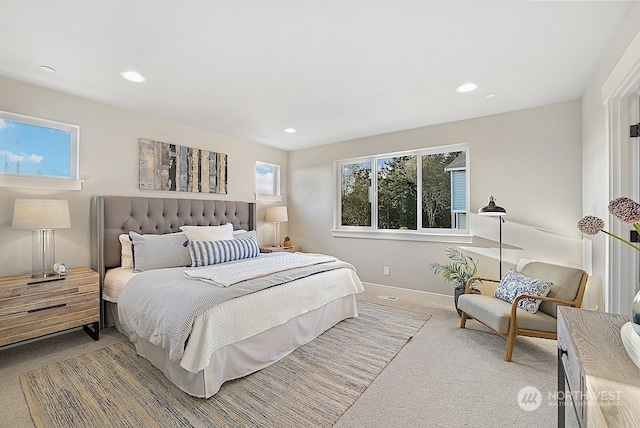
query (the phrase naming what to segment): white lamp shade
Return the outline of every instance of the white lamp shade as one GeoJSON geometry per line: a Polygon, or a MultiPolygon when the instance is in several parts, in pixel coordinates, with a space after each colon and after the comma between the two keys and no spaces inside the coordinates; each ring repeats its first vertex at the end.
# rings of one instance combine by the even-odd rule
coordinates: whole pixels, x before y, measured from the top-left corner
{"type": "Polygon", "coordinates": [[[52,229],[71,228],[70,222],[69,207],[67,200],[50,200],[28,199],[15,199],[12,229],[52,229]]]}
{"type": "Polygon", "coordinates": [[[267,207],[265,215],[265,222],[288,222],[287,208],[284,206],[276,206],[274,207],[267,207]]]}

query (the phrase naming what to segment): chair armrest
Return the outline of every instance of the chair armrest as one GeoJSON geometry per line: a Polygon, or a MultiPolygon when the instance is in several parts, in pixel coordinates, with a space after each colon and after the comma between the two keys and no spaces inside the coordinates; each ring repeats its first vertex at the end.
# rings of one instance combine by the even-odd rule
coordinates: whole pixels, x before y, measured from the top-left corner
{"type": "Polygon", "coordinates": [[[525,294],[521,294],[516,297],[512,303],[511,314],[511,319],[515,320],[516,315],[519,301],[524,298],[531,298],[539,300],[558,303],[567,305],[571,306],[575,306],[575,302],[572,300],[566,300],[548,297],[546,296],[540,296],[525,294]]]}
{"type": "Polygon", "coordinates": [[[466,284],[464,294],[470,294],[472,284],[476,281],[485,281],[498,283],[501,281],[495,279],[476,276],[469,278],[469,279],[466,284]]]}

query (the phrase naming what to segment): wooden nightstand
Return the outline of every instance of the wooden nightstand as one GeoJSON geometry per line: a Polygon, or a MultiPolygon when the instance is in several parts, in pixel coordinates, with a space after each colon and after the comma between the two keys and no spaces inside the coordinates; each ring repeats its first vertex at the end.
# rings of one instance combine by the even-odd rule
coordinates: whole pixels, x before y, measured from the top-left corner
{"type": "Polygon", "coordinates": [[[302,249],[301,245],[294,245],[287,247],[281,246],[283,247],[266,246],[268,247],[260,247],[260,252],[264,253],[279,252],[297,252],[302,251],[302,249]]]}
{"type": "Polygon", "coordinates": [[[95,340],[99,340],[100,298],[98,273],[88,268],[71,268],[65,276],[52,278],[47,280],[35,279],[27,275],[13,276],[0,278],[0,346],[6,345],[81,326],[95,340]]]}

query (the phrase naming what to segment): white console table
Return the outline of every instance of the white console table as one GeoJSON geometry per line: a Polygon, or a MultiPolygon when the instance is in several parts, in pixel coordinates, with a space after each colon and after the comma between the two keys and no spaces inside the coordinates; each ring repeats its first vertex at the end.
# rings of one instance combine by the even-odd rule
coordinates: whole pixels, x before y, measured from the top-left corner
{"type": "Polygon", "coordinates": [[[564,427],[565,419],[565,399],[572,400],[580,427],[640,427],[640,369],[631,361],[624,348],[620,335],[620,329],[625,322],[630,321],[630,317],[562,306],[558,308],[557,330],[558,360],[558,427],[564,427]],[[565,392],[565,378],[569,390],[565,392]]]}

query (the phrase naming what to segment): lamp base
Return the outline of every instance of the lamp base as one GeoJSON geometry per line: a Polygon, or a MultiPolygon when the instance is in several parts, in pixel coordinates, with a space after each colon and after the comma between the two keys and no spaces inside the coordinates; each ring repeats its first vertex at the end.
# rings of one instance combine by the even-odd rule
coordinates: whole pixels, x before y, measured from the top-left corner
{"type": "Polygon", "coordinates": [[[50,272],[42,272],[32,273],[31,278],[38,279],[48,279],[54,277],[58,277],[58,274],[52,271],[50,272]]]}
{"type": "Polygon", "coordinates": [[[55,233],[53,229],[34,229],[32,232],[32,278],[45,278],[54,275],[53,268],[55,261],[55,233]]]}

